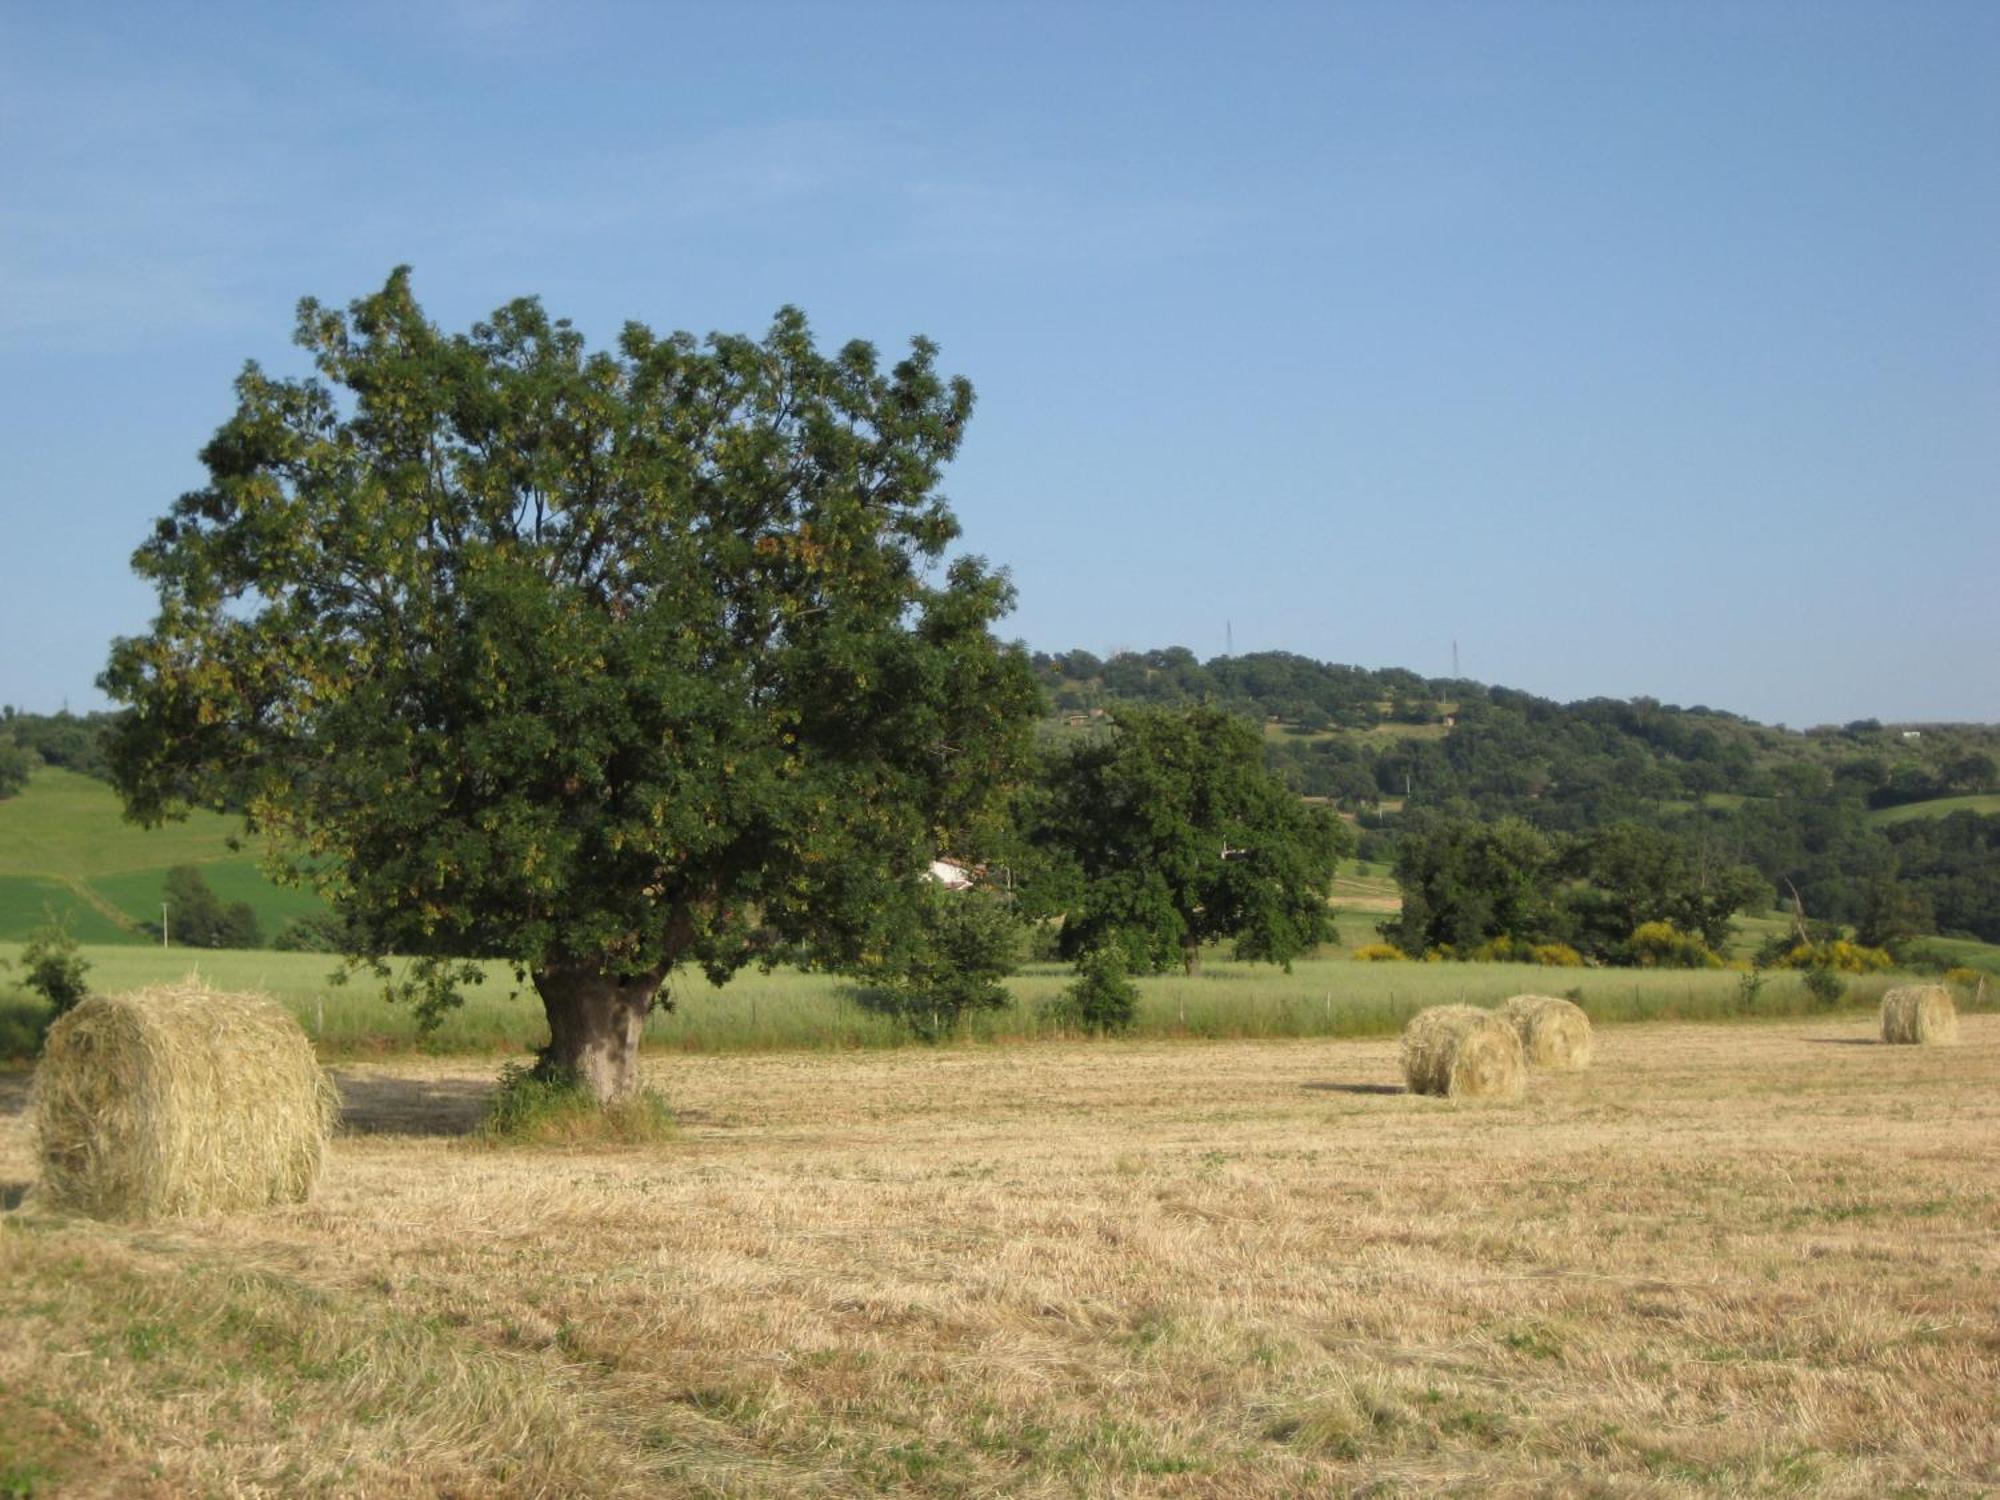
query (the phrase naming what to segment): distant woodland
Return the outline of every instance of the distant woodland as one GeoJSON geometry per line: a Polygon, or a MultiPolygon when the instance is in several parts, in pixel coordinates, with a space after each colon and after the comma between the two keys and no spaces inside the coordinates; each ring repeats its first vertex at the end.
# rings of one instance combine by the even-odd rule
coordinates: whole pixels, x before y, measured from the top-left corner
{"type": "MultiPolygon", "coordinates": [[[[1100,658],[1086,651],[1032,655],[1047,700],[1049,740],[1098,732],[1118,704],[1220,707],[1261,725],[1268,765],[1299,795],[1333,805],[1359,827],[1361,858],[1392,864],[1410,836],[1443,823],[1521,821],[1556,840],[1575,840],[1634,825],[1671,835],[1703,863],[1752,867],[1770,886],[1773,905],[1796,906],[1814,923],[1846,925],[1880,941],[1930,933],[2000,942],[2000,725],[1855,723],[1798,730],[1766,725],[1705,705],[1682,707],[1644,698],[1559,703],[1505,687],[1321,662],[1281,651],[1199,660],[1190,650],[1175,647],[1100,658]]],[[[105,778],[101,736],[112,715],[44,715],[0,709],[0,798],[13,793],[38,763],[105,778]]]]}
{"type": "Polygon", "coordinates": [[[1281,651],[1199,660],[1177,647],[1098,658],[1083,651],[1033,657],[1060,732],[1087,732],[1096,715],[1121,702],[1212,704],[1263,722],[1268,762],[1301,795],[1326,799],[1360,824],[1362,858],[1394,863],[1402,839],[1436,820],[1522,820],[1547,834],[1575,836],[1632,823],[1669,832],[1717,866],[1748,864],[1772,884],[1773,902],[1796,903],[1816,921],[1865,927],[1874,938],[1934,933],[2000,941],[2000,725],[1885,725],[1872,719],[1795,731],[1704,706],[1681,707],[1646,698],[1559,703],[1504,687],[1320,662],[1281,651]]]}

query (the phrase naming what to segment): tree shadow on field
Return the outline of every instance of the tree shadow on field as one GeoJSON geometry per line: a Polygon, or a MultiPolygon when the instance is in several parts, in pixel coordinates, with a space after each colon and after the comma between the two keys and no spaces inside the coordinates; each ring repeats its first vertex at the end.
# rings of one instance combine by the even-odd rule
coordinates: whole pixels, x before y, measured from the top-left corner
{"type": "Polygon", "coordinates": [[[1878,1037],[1812,1037],[1804,1039],[1811,1044],[1869,1047],[1875,1047],[1885,1045],[1878,1037]]]}
{"type": "Polygon", "coordinates": [[[347,1134],[374,1135],[463,1136],[476,1129],[495,1086],[491,1080],[414,1078],[374,1075],[348,1075],[335,1072],[333,1076],[341,1098],[340,1130],[347,1134]]]}
{"type": "Polygon", "coordinates": [[[1366,1095],[1400,1095],[1408,1092],[1406,1085],[1379,1083],[1331,1083],[1309,1082],[1300,1086],[1308,1091],[1366,1095]]]}

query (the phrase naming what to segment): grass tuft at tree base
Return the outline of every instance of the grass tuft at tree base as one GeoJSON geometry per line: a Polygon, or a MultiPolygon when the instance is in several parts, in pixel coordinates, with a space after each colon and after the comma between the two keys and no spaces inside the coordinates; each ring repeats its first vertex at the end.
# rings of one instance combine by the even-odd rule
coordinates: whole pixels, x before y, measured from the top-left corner
{"type": "Polygon", "coordinates": [[[587,1146],[656,1144],[673,1138],[677,1123],[664,1096],[650,1089],[605,1105],[573,1076],[548,1077],[518,1062],[502,1069],[499,1085],[479,1126],[478,1138],[490,1145],[544,1145],[587,1146]]]}

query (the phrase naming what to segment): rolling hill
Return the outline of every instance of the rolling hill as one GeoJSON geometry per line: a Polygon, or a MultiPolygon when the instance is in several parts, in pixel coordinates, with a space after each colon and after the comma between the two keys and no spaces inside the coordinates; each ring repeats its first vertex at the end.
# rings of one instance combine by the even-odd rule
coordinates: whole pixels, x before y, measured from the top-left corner
{"type": "Polygon", "coordinates": [[[291,920],[324,909],[312,893],[277,886],[261,873],[254,849],[241,842],[241,820],[207,812],[194,813],[184,822],[149,831],[124,820],[118,798],[105,782],[57,767],[41,767],[19,794],[0,802],[0,941],[19,941],[43,920],[45,908],[70,915],[75,935],[85,943],[156,942],[161,890],[167,870],[179,865],[196,865],[223,902],[248,901],[268,937],[291,920]]]}

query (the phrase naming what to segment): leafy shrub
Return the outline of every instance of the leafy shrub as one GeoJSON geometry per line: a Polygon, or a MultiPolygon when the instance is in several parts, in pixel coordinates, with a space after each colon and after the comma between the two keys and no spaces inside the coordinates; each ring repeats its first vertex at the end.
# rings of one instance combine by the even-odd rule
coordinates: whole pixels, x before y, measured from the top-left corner
{"type": "Polygon", "coordinates": [[[1809,994],[1822,1006],[1830,1007],[1838,1003],[1846,989],[1846,982],[1830,967],[1813,967],[1805,970],[1803,982],[1809,994]]]}
{"type": "Polygon", "coordinates": [[[1031,962],[1060,962],[1061,923],[1059,919],[1048,919],[1033,923],[1028,928],[1024,946],[1027,960],[1031,962]]]}
{"type": "Polygon", "coordinates": [[[1503,934],[1490,939],[1473,950],[1468,956],[1474,962],[1511,962],[1562,967],[1581,967],[1584,961],[1581,954],[1568,944],[1553,941],[1537,943],[1503,934]]]}
{"type": "Polygon", "coordinates": [[[1350,955],[1352,961],[1361,962],[1401,962],[1408,961],[1408,956],[1399,948],[1387,942],[1376,942],[1357,947],[1350,955]]]}
{"type": "Polygon", "coordinates": [[[333,953],[341,952],[343,931],[340,919],[328,912],[292,918],[276,933],[271,946],[278,951],[333,953]]]}
{"type": "Polygon", "coordinates": [[[1752,1013],[1756,1011],[1762,990],[1767,978],[1763,971],[1752,968],[1739,974],[1738,993],[1739,1008],[1746,1013],[1752,1013]]]}
{"type": "Polygon", "coordinates": [[[16,991],[0,992],[0,1060],[18,1060],[32,1058],[39,1052],[47,1029],[55,1015],[43,1000],[16,991]]]}
{"type": "Polygon", "coordinates": [[[35,930],[21,955],[25,983],[46,999],[53,1008],[51,1020],[64,1014],[87,995],[88,964],[81,955],[80,947],[70,932],[70,919],[67,913],[60,915],[45,907],[45,921],[35,930]]]}
{"type": "Polygon", "coordinates": [[[1664,920],[1639,924],[1625,946],[1632,964],[1646,968],[1720,968],[1722,959],[1697,935],[1682,933],[1664,920]]]}
{"type": "Polygon", "coordinates": [[[0,799],[8,798],[23,789],[38,758],[30,751],[16,744],[11,734],[0,738],[0,799]]]}
{"type": "Polygon", "coordinates": [[[1894,963],[1892,955],[1883,949],[1863,945],[1842,939],[1798,944],[1786,951],[1777,963],[1777,967],[1804,970],[1832,970],[1848,974],[1860,975],[1888,970],[1894,963]]]}
{"type": "Polygon", "coordinates": [[[506,1065],[479,1128],[479,1136],[490,1144],[646,1144],[672,1136],[676,1124],[664,1097],[651,1089],[604,1106],[572,1076],[551,1073],[516,1063],[506,1065]]]}
{"type": "Polygon", "coordinates": [[[1971,988],[1981,983],[1984,977],[1979,970],[1961,965],[1947,969],[1941,976],[1946,983],[1971,988]]]}
{"type": "Polygon", "coordinates": [[[1004,1008],[1011,1001],[1003,980],[1017,970],[1021,945],[1021,925],[1010,902],[997,895],[979,891],[950,892],[929,887],[916,933],[907,948],[870,971],[874,982],[856,993],[862,1007],[897,1018],[923,1039],[935,1041],[955,1030],[966,1015],[977,1010],[1004,1008]]]}
{"type": "Polygon", "coordinates": [[[1048,1008],[1049,1017],[1058,1023],[1102,1033],[1128,1030],[1135,1021],[1139,991],[1127,976],[1126,959],[1114,945],[1104,945],[1088,952],[1077,960],[1077,978],[1048,1008]]]}

